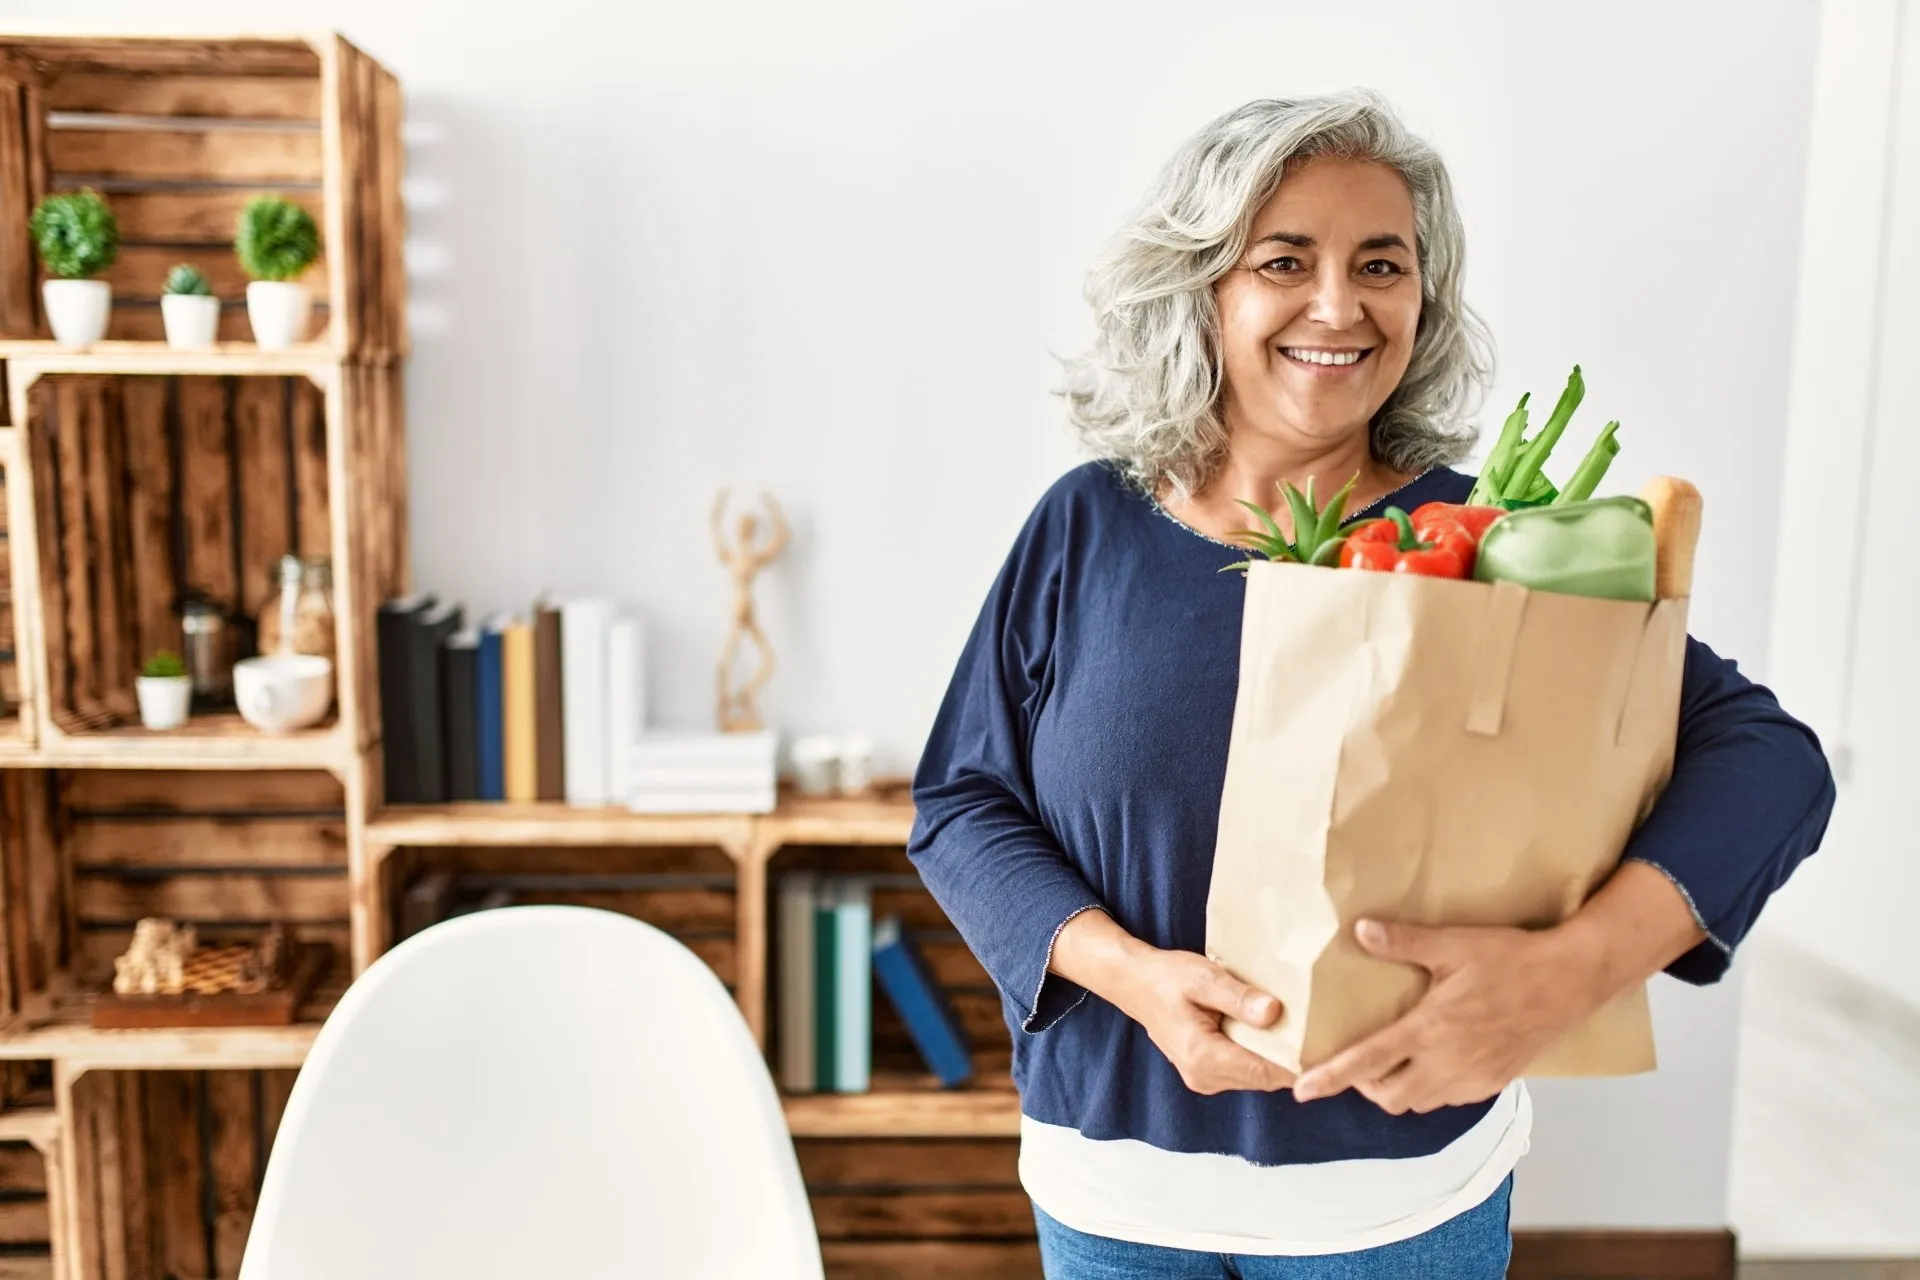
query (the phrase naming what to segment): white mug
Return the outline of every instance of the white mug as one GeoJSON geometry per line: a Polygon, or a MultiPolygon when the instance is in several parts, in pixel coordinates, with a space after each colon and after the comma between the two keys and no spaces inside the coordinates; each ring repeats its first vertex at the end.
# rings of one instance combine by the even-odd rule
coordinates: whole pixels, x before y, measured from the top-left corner
{"type": "Polygon", "coordinates": [[[244,659],[234,665],[234,696],[241,715],[250,724],[268,734],[283,733],[313,725],[325,716],[332,703],[332,662],[323,656],[281,653],[244,659]]]}

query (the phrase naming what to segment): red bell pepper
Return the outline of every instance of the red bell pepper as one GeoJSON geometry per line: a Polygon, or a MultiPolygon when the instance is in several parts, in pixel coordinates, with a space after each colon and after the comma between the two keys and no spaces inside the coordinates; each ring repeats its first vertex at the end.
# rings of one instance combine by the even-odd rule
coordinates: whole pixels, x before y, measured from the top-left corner
{"type": "Polygon", "coordinates": [[[1400,508],[1389,508],[1384,518],[1366,522],[1347,535],[1340,556],[1341,567],[1463,579],[1471,574],[1478,538],[1461,521],[1443,511],[1429,510],[1443,504],[1429,504],[1421,509],[1427,514],[1418,524],[1400,508]]]}
{"type": "Polygon", "coordinates": [[[1476,545],[1491,524],[1507,513],[1506,508],[1491,506],[1429,502],[1415,509],[1410,516],[1416,533],[1424,537],[1422,526],[1435,519],[1451,519],[1460,525],[1473,539],[1476,545]]]}

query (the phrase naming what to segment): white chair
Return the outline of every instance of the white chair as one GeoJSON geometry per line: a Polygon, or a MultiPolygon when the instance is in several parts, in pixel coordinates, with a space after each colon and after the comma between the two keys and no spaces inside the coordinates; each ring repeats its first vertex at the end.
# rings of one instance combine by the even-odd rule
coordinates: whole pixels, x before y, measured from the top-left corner
{"type": "Polygon", "coordinates": [[[679,1280],[820,1280],[823,1262],[791,1139],[766,1065],[725,987],[690,950],[655,928],[608,911],[531,905],[475,913],[424,930],[379,959],[352,985],[321,1030],[291,1093],[272,1152],[240,1271],[241,1280],[679,1280]]]}

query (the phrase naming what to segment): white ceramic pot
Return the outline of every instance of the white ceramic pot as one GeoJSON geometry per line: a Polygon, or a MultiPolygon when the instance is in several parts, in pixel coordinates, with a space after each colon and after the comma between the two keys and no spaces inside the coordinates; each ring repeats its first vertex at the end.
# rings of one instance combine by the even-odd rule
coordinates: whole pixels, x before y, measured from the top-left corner
{"type": "Polygon", "coordinates": [[[50,279],[43,282],[43,298],[50,326],[56,341],[67,347],[84,348],[102,339],[106,332],[111,306],[111,288],[107,282],[95,280],[50,279]]]}
{"type": "Polygon", "coordinates": [[[188,718],[192,689],[191,676],[143,676],[136,677],[136,699],[142,723],[149,730],[169,730],[179,728],[188,718]]]}
{"type": "Polygon", "coordinates": [[[221,304],[217,298],[205,295],[167,294],[161,300],[165,334],[169,346],[178,349],[198,349],[212,346],[216,342],[221,304]]]}
{"type": "Polygon", "coordinates": [[[249,320],[256,344],[262,349],[282,349],[301,341],[306,337],[311,312],[311,295],[305,285],[291,281],[251,281],[247,288],[247,305],[249,320]]]}
{"type": "Polygon", "coordinates": [[[235,699],[241,716],[255,727],[269,734],[283,733],[313,725],[326,715],[333,698],[333,666],[329,659],[316,655],[280,653],[249,658],[236,663],[233,670],[235,699]]]}

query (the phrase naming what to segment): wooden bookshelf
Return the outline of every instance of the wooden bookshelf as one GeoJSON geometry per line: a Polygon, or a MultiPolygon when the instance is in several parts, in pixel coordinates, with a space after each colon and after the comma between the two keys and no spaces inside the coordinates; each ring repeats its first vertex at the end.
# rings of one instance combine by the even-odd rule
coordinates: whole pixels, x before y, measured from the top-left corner
{"type": "Polygon", "coordinates": [[[0,596],[11,658],[0,658],[0,1138],[44,1150],[48,1254],[0,1259],[0,1273],[144,1280],[237,1272],[266,1150],[322,1021],[349,982],[390,947],[413,883],[461,878],[519,902],[561,901],[628,913],[676,934],[726,982],[762,1047],[769,1041],[769,896],[781,873],[800,867],[877,875],[875,902],[912,920],[979,1049],[977,1081],[949,1092],[925,1076],[897,1019],[877,1000],[872,1091],[784,1097],[833,1280],[897,1274],[1008,1278],[1038,1275],[1031,1220],[1013,1165],[1019,1112],[996,995],[903,857],[914,810],[898,779],[855,797],[783,796],[772,814],[656,815],[552,805],[383,806],[375,608],[409,589],[402,363],[407,351],[400,87],[391,75],[339,37],[0,35],[0,596]],[[190,588],[252,618],[286,552],[331,558],[336,629],[336,717],[310,732],[263,736],[232,715],[199,715],[181,732],[145,733],[134,714],[132,675],[146,652],[179,646],[173,600],[190,588]],[[96,1031],[87,1010],[139,918],[164,914],[243,935],[279,920],[334,947],[335,968],[292,1027],[96,1031]],[[49,191],[101,178],[123,230],[108,340],[80,352],[50,341],[24,227],[27,210],[49,191]],[[228,242],[240,207],[254,190],[279,190],[312,209],[321,226],[323,261],[308,276],[318,304],[313,340],[286,351],[260,351],[248,339],[228,242]],[[175,260],[200,265],[225,303],[214,348],[177,352],[161,341],[157,278],[175,260]]]}

